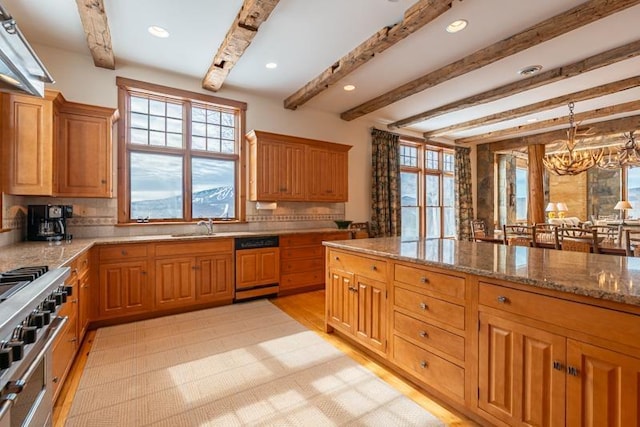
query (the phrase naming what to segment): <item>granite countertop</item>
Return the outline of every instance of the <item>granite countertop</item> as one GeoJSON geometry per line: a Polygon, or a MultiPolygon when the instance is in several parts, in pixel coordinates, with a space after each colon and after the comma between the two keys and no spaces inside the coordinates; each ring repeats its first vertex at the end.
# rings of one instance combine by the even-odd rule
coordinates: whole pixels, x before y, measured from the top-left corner
{"type": "Polygon", "coordinates": [[[417,240],[404,240],[392,237],[371,239],[332,241],[324,242],[325,246],[404,261],[431,266],[548,289],[613,301],[631,305],[640,306],[640,258],[564,251],[551,249],[531,248],[488,243],[433,239],[417,240]]]}
{"type": "Polygon", "coordinates": [[[0,247],[0,272],[21,267],[47,265],[51,268],[58,268],[71,261],[83,252],[97,244],[149,243],[165,241],[186,241],[257,236],[284,235],[306,233],[320,233],[342,231],[350,231],[331,228],[315,229],[276,230],[260,231],[247,231],[217,232],[212,235],[193,233],[188,233],[172,235],[160,235],[138,236],[92,238],[88,239],[74,239],[69,242],[65,241],[59,242],[22,242],[11,245],[0,247]]]}

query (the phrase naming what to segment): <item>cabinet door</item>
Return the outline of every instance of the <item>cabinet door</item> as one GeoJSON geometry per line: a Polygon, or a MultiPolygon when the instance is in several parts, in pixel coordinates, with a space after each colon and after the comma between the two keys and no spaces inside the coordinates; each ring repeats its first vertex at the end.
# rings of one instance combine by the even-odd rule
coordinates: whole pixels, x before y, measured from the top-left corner
{"type": "Polygon", "coordinates": [[[267,249],[255,249],[241,250],[236,252],[236,288],[238,289],[261,285],[274,284],[278,283],[280,273],[279,248],[269,248],[267,249]]]}
{"type": "Polygon", "coordinates": [[[308,196],[309,200],[316,201],[347,201],[348,197],[348,153],[313,147],[308,150],[309,169],[308,196]]]}
{"type": "Polygon", "coordinates": [[[305,146],[274,141],[264,141],[257,144],[257,174],[255,178],[257,182],[257,200],[277,201],[282,200],[304,200],[306,196],[306,186],[304,157],[305,146]]]}
{"type": "Polygon", "coordinates": [[[6,94],[2,96],[2,110],[4,157],[5,180],[7,193],[19,195],[53,195],[53,131],[54,125],[53,98],[48,92],[45,99],[29,96],[6,94]]]}
{"type": "Polygon", "coordinates": [[[566,338],[508,320],[486,314],[480,312],[479,353],[479,407],[483,410],[510,425],[555,426],[565,424],[565,379],[564,366],[566,346],[566,338]]]}
{"type": "Polygon", "coordinates": [[[60,332],[53,344],[51,370],[53,389],[53,396],[54,402],[57,397],[61,387],[69,371],[79,344],[76,334],[76,316],[69,318],[63,329],[60,332]]]}
{"type": "Polygon", "coordinates": [[[356,320],[357,300],[357,290],[353,274],[335,269],[329,271],[327,287],[326,300],[327,318],[330,325],[338,329],[351,333],[353,333],[356,320]]]}
{"type": "Polygon", "coordinates": [[[169,307],[191,303],[195,300],[195,258],[191,257],[182,257],[180,258],[160,259],[156,261],[155,275],[156,285],[156,307],[160,309],[165,307],[169,307]]]}
{"type": "Polygon", "coordinates": [[[632,357],[574,340],[567,340],[567,426],[640,426],[639,408],[640,404],[640,358],[632,357]]]}
{"type": "Polygon", "coordinates": [[[148,285],[147,266],[147,261],[133,261],[133,262],[101,264],[99,270],[99,302],[98,313],[100,318],[106,318],[115,317],[147,311],[153,307],[152,292],[148,285]]]}
{"type": "Polygon", "coordinates": [[[355,327],[355,333],[358,339],[369,347],[382,353],[386,352],[387,332],[387,299],[386,284],[367,278],[357,276],[356,292],[357,296],[357,315],[355,327]]]}
{"type": "Polygon", "coordinates": [[[111,120],[110,116],[98,115],[77,114],[65,111],[60,113],[58,117],[57,156],[57,194],[61,196],[74,197],[112,197],[111,120]]]}
{"type": "Polygon", "coordinates": [[[196,300],[200,302],[232,300],[234,295],[234,286],[233,263],[231,254],[225,255],[218,255],[198,257],[196,260],[196,300]]]}

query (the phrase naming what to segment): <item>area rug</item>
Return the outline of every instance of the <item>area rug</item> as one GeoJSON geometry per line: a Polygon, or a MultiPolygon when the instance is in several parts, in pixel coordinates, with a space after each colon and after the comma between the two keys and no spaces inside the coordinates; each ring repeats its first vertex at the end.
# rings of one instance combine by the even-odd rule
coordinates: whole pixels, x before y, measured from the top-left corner
{"type": "Polygon", "coordinates": [[[260,300],[106,328],[98,330],[67,421],[66,426],[233,426],[256,425],[295,426],[444,426],[441,421],[405,396],[266,300],[260,300]]]}

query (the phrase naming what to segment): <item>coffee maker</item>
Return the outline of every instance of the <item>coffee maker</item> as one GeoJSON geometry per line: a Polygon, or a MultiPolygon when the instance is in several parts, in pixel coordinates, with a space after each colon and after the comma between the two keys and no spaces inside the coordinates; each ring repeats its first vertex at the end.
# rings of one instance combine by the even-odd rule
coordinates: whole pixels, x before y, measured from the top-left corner
{"type": "Polygon", "coordinates": [[[27,240],[34,241],[60,241],[71,237],[67,230],[66,218],[72,218],[72,206],[68,205],[28,205],[27,240]]]}

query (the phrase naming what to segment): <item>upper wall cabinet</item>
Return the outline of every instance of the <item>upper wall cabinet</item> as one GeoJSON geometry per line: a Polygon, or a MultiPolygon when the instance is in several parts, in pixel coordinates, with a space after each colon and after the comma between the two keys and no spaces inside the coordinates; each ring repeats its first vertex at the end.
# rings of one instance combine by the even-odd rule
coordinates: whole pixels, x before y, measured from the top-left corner
{"type": "Polygon", "coordinates": [[[248,145],[249,161],[249,201],[303,201],[346,202],[348,198],[348,152],[352,146],[253,130],[246,135],[248,145]]]}
{"type": "Polygon", "coordinates": [[[117,110],[67,102],[59,92],[47,90],[44,99],[16,94],[2,94],[2,135],[4,151],[3,162],[5,189],[8,194],[74,197],[112,197],[112,134],[113,122],[117,117],[117,110]]]}

